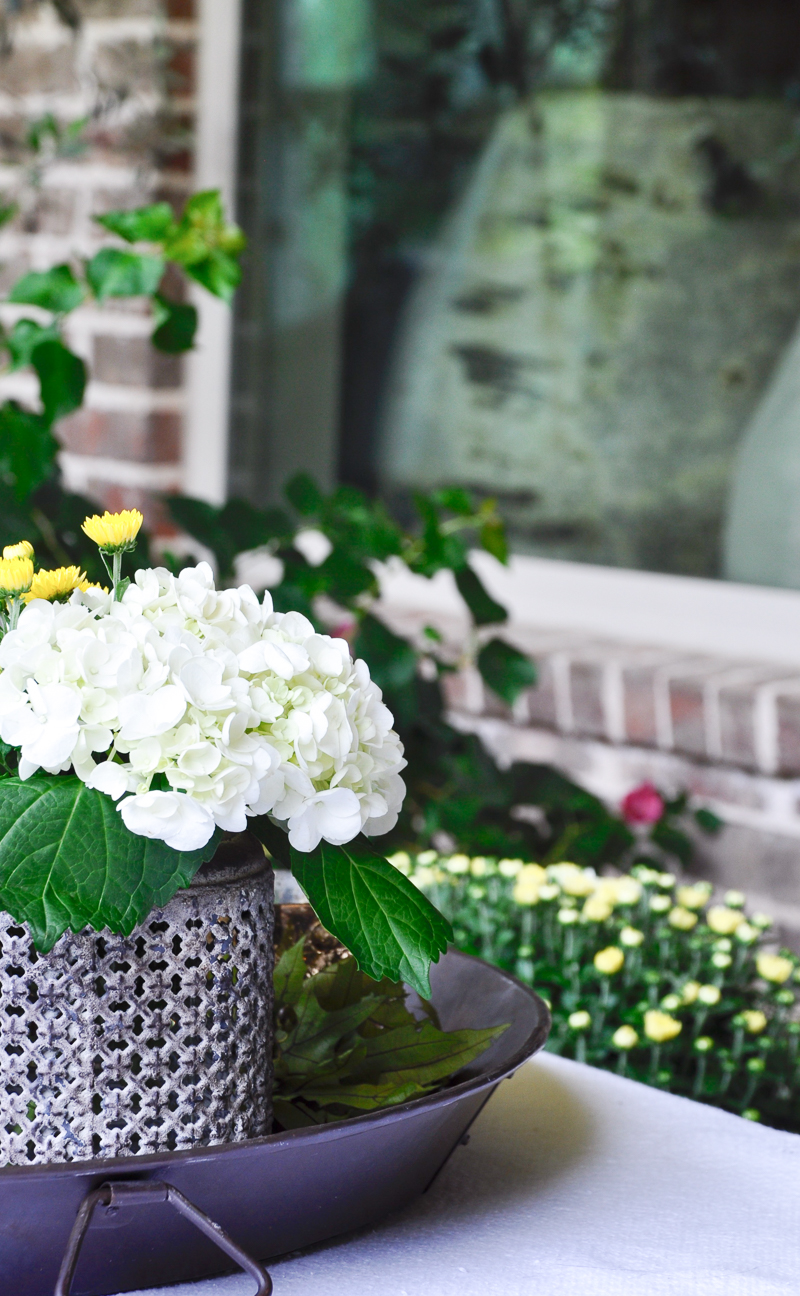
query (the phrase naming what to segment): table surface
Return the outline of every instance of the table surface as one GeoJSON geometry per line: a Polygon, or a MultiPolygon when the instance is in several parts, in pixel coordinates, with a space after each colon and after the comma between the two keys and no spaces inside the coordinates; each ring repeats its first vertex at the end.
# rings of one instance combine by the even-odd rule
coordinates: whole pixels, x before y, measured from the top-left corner
{"type": "MultiPolygon", "coordinates": [[[[468,1146],[459,1147],[429,1192],[403,1212],[370,1229],[271,1264],[276,1296],[376,1296],[632,1296],[795,1296],[800,1288],[800,1139],[545,1053],[503,1083],[476,1123],[468,1146]]],[[[251,1296],[253,1281],[239,1276],[160,1290],[165,1296],[251,1296]]]]}

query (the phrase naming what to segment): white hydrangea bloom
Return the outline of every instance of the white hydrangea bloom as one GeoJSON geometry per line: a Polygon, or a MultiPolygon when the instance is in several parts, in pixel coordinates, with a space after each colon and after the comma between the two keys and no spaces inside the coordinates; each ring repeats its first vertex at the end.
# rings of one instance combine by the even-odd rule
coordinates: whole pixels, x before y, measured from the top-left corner
{"type": "Polygon", "coordinates": [[[362,830],[373,836],[387,831],[395,824],[405,791],[399,771],[406,765],[390,714],[363,661],[353,661],[346,641],[318,633],[300,613],[274,613],[268,592],[260,602],[248,586],[217,592],[209,564],[201,563],[174,576],[164,568],[140,570],[119,603],[95,589],[73,594],[65,605],[33,600],[0,644],[0,738],[20,749],[20,778],[27,778],[40,768],[51,774],[72,769],[86,784],[112,796],[132,833],[160,839],[179,850],[199,849],[218,827],[235,832],[245,829],[247,816],[268,813],[287,824],[292,845],[303,851],[313,850],[321,840],[343,845],[362,830]]]}

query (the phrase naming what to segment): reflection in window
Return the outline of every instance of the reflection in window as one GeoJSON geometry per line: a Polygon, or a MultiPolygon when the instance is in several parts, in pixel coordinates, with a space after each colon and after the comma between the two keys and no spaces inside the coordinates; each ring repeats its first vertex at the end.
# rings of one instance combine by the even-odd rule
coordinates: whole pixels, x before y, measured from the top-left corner
{"type": "Polygon", "coordinates": [[[268,320],[261,332],[240,313],[239,328],[255,348],[263,399],[254,401],[241,362],[235,391],[242,411],[250,409],[249,442],[240,417],[234,436],[234,466],[243,478],[274,481],[285,463],[325,464],[338,437],[341,476],[401,500],[416,486],[458,482],[499,497],[517,549],[551,556],[694,574],[728,575],[800,586],[800,413],[790,346],[800,305],[800,7],[782,0],[675,0],[657,5],[625,0],[287,0],[280,9],[281,55],[272,79],[270,176],[274,220],[258,237],[272,268],[268,320]],[[268,332],[272,367],[263,363],[268,332]]]}

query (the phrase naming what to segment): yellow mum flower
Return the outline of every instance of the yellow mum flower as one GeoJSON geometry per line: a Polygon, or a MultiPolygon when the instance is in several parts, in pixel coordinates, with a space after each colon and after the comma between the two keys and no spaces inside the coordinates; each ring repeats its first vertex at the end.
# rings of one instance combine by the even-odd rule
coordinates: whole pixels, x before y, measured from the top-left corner
{"type": "Polygon", "coordinates": [[[745,1028],[749,1034],[759,1034],[767,1027],[767,1018],[765,1014],[758,1010],[749,1010],[741,1014],[745,1028]]]}
{"type": "Polygon", "coordinates": [[[677,906],[670,911],[668,917],[668,921],[670,925],[679,930],[686,931],[692,930],[698,921],[696,914],[681,906],[677,906]]]}
{"type": "Polygon", "coordinates": [[[143,522],[143,515],[136,509],[112,514],[106,511],[102,517],[95,515],[84,520],[82,528],[85,534],[97,544],[101,551],[108,553],[123,552],[134,547],[135,541],[143,522]]]}
{"type": "Polygon", "coordinates": [[[790,976],[794,968],[794,964],[789,958],[763,953],[757,956],[756,965],[759,975],[765,980],[778,984],[784,983],[790,976]]]}
{"type": "Polygon", "coordinates": [[[561,863],[550,868],[550,874],[566,894],[575,897],[583,897],[591,895],[595,891],[597,884],[597,878],[573,863],[561,863]]]}
{"type": "Polygon", "coordinates": [[[696,981],[689,981],[681,988],[681,997],[684,1004],[689,1005],[695,1002],[701,989],[701,985],[696,981]]]}
{"type": "Polygon", "coordinates": [[[644,933],[638,929],[630,926],[625,926],[620,933],[620,940],[623,945],[632,948],[638,947],[644,941],[644,933]]]}
{"type": "Polygon", "coordinates": [[[625,956],[623,951],[617,947],[611,946],[598,952],[594,957],[594,966],[600,972],[606,975],[614,975],[624,966],[625,956]]]}
{"type": "Polygon", "coordinates": [[[648,1038],[654,1042],[660,1044],[675,1038],[682,1030],[682,1023],[664,1012],[653,1009],[646,1012],[644,1018],[644,1030],[648,1038]]]}
{"type": "Polygon", "coordinates": [[[688,886],[682,886],[677,889],[677,900],[679,905],[686,909],[693,910],[702,908],[709,898],[712,890],[710,884],[703,882],[688,886]]]}
{"type": "Polygon", "coordinates": [[[41,570],[34,575],[29,590],[23,596],[26,604],[35,599],[53,601],[65,601],[75,589],[85,591],[90,587],[85,573],[76,566],[71,566],[50,570],[41,570]]]}
{"type": "Polygon", "coordinates": [[[714,906],[706,913],[706,921],[710,929],[720,935],[726,936],[731,935],[742,922],[742,916],[739,910],[721,906],[714,906]]]}
{"type": "Polygon", "coordinates": [[[450,857],[445,866],[448,871],[453,874],[465,874],[469,872],[470,868],[470,860],[468,856],[464,854],[455,854],[450,857]]]}
{"type": "Polygon", "coordinates": [[[697,1001],[707,1007],[714,1006],[719,1003],[721,996],[720,988],[712,984],[706,984],[700,986],[697,993],[697,1001]]]}
{"type": "Polygon", "coordinates": [[[602,894],[596,894],[588,898],[583,907],[582,915],[587,921],[598,922],[605,922],[610,918],[613,912],[613,903],[609,902],[602,894]]]}
{"type": "Polygon", "coordinates": [[[34,576],[33,564],[30,557],[18,556],[0,560],[0,598],[14,598],[24,594],[30,589],[34,576]]]}
{"type": "Polygon", "coordinates": [[[522,867],[516,877],[512,895],[515,903],[519,905],[528,906],[538,904],[540,897],[540,889],[546,877],[545,869],[536,864],[530,864],[522,867]]]}
{"type": "MultiPolygon", "coordinates": [[[[524,866],[523,860],[517,859],[503,858],[498,863],[498,870],[501,876],[507,878],[511,878],[516,876],[520,873],[524,866]]],[[[543,875],[545,870],[542,870],[543,875]]]]}
{"type": "Polygon", "coordinates": [[[591,1016],[586,1010],[579,1010],[570,1014],[568,1018],[568,1023],[571,1028],[575,1030],[586,1030],[591,1024],[591,1016]]]}
{"type": "Polygon", "coordinates": [[[3,550],[3,559],[28,558],[32,558],[34,553],[33,546],[27,541],[22,541],[13,545],[5,546],[3,550]]]}
{"type": "Polygon", "coordinates": [[[621,1025],[614,1033],[612,1037],[612,1042],[615,1047],[622,1050],[628,1050],[636,1046],[639,1041],[639,1036],[635,1029],[629,1025],[621,1025]]]}

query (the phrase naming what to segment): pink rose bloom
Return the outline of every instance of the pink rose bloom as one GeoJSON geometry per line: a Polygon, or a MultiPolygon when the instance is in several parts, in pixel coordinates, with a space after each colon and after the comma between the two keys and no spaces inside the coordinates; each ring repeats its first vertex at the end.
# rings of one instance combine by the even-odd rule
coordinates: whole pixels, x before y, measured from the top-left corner
{"type": "Polygon", "coordinates": [[[657,822],[661,817],[665,808],[663,798],[653,784],[649,782],[645,782],[635,788],[625,796],[621,804],[621,812],[627,823],[648,825],[657,822]]]}

